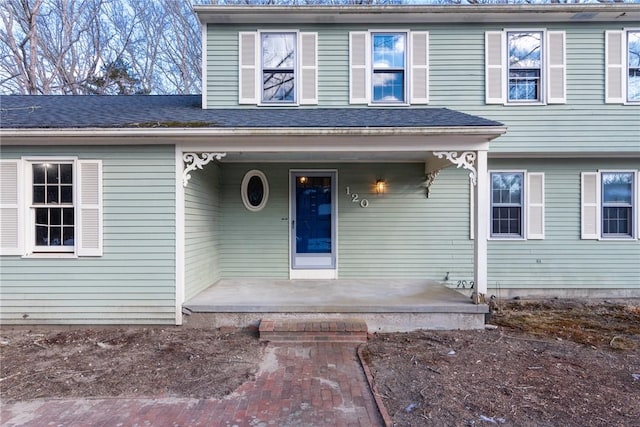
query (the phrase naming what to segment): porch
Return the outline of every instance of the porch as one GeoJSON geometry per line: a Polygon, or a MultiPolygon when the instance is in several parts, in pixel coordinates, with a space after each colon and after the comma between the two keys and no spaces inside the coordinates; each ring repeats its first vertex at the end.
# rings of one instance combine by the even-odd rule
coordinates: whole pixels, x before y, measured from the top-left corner
{"type": "Polygon", "coordinates": [[[484,304],[474,304],[471,298],[432,280],[381,279],[296,280],[237,279],[219,281],[182,304],[184,325],[217,327],[230,326],[244,327],[257,326],[262,318],[294,319],[302,321],[311,319],[334,320],[349,318],[363,319],[367,324],[369,332],[397,332],[421,329],[451,330],[456,329],[478,329],[483,328],[488,306],[484,304]]]}

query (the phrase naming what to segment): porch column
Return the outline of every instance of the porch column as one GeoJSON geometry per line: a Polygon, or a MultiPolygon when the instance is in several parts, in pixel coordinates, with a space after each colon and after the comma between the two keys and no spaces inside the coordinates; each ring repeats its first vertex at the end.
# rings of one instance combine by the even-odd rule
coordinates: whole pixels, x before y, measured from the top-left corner
{"type": "Polygon", "coordinates": [[[485,298],[487,291],[487,246],[489,215],[489,197],[487,163],[487,151],[477,151],[476,162],[476,171],[475,202],[473,217],[475,231],[474,248],[474,279],[476,290],[474,297],[474,301],[476,304],[485,302],[485,298]]]}

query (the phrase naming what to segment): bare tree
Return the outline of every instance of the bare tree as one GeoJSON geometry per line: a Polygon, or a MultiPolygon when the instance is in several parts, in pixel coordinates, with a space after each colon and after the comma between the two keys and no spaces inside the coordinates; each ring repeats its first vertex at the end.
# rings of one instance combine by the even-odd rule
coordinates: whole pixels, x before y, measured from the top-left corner
{"type": "Polygon", "coordinates": [[[186,93],[197,93],[200,88],[200,30],[189,0],[0,0],[0,16],[4,25],[0,29],[0,93],[37,94],[186,93]]]}

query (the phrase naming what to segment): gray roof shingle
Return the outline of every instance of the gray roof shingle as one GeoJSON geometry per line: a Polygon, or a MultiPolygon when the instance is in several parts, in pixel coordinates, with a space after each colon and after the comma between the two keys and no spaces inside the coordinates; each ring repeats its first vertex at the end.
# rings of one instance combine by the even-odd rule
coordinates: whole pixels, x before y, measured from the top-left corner
{"type": "Polygon", "coordinates": [[[201,109],[201,95],[103,96],[82,96],[41,95],[37,96],[0,96],[0,129],[33,128],[110,128],[155,127],[272,128],[321,128],[382,127],[494,127],[503,125],[494,121],[444,108],[274,108],[268,107],[256,109],[201,109]]]}

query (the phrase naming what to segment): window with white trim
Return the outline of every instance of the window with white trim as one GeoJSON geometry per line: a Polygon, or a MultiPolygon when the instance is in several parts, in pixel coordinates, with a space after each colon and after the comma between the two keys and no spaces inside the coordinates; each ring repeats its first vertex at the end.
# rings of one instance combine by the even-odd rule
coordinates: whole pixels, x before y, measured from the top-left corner
{"type": "Polygon", "coordinates": [[[428,48],[429,40],[427,32],[415,31],[358,31],[349,33],[350,50],[349,57],[350,81],[350,104],[392,105],[423,104],[428,104],[428,81],[429,77],[428,66],[428,48]]]}
{"type": "Polygon", "coordinates": [[[542,52],[542,32],[507,32],[508,56],[508,85],[507,96],[508,102],[541,102],[542,52]]]}
{"type": "Polygon", "coordinates": [[[530,30],[506,30],[485,32],[485,92],[487,104],[557,104],[566,103],[566,72],[565,31],[530,30]]]}
{"type": "Polygon", "coordinates": [[[372,47],[372,103],[405,103],[406,97],[406,33],[371,33],[372,47]]]}
{"type": "Polygon", "coordinates": [[[640,30],[635,31],[629,31],[627,34],[627,55],[628,73],[627,90],[628,102],[640,102],[640,30]]]}
{"type": "Polygon", "coordinates": [[[544,239],[544,173],[538,172],[514,171],[489,171],[490,180],[489,191],[490,215],[489,234],[492,239],[544,239]]]}
{"type": "Polygon", "coordinates": [[[73,252],[75,244],[75,213],[73,179],[73,162],[48,163],[33,163],[29,165],[32,171],[30,215],[33,219],[34,252],[73,252]]]}
{"type": "Polygon", "coordinates": [[[76,256],[102,256],[102,165],[100,160],[80,160],[73,158],[42,157],[0,161],[1,190],[0,205],[0,255],[38,256],[44,254],[64,254],[76,256]]]}
{"type": "Polygon", "coordinates": [[[262,102],[267,103],[294,103],[296,99],[296,64],[297,60],[296,55],[296,33],[276,33],[266,32],[261,34],[261,55],[262,77],[262,102]]]}
{"type": "Polygon", "coordinates": [[[261,31],[239,32],[239,80],[239,104],[268,105],[281,105],[318,104],[317,73],[317,33],[307,32],[293,31],[261,31]]]}
{"type": "Polygon", "coordinates": [[[606,64],[605,103],[633,104],[640,103],[640,29],[630,29],[628,30],[614,30],[605,32],[605,60],[606,64]]]}
{"type": "Polygon", "coordinates": [[[524,200],[524,172],[493,172],[490,174],[491,180],[491,237],[524,237],[523,228],[524,200]]]}
{"type": "Polygon", "coordinates": [[[595,172],[582,172],[581,177],[581,226],[583,239],[620,239],[637,238],[638,212],[637,204],[638,192],[638,172],[626,170],[611,170],[595,172]]]}

